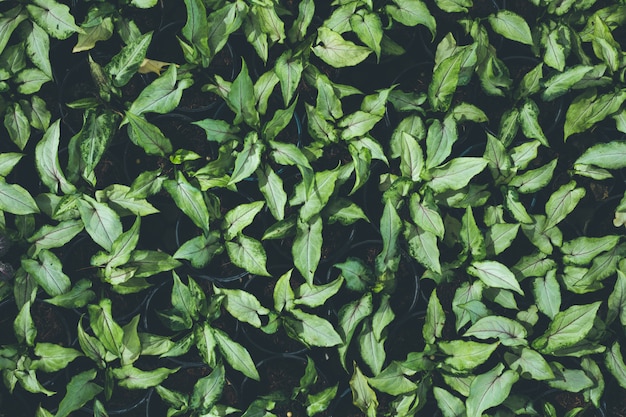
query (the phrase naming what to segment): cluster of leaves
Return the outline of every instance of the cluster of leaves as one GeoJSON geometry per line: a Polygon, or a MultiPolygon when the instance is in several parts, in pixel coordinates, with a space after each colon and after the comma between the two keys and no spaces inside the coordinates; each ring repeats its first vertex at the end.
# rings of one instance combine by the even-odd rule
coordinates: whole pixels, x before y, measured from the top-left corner
{"type": "Polygon", "coordinates": [[[575,395],[583,406],[566,408],[568,417],[606,406],[606,391],[614,384],[626,390],[626,370],[622,350],[626,334],[626,243],[622,237],[626,219],[626,56],[623,50],[626,4],[599,0],[492,2],[473,0],[337,0],[328,5],[274,0],[135,0],[67,2],[55,0],[9,1],[0,4],[0,107],[6,133],[0,156],[0,245],[10,247],[1,264],[0,301],[11,335],[0,347],[0,370],[9,393],[26,392],[38,398],[37,416],[65,417],[84,406],[103,416],[120,390],[153,391],[168,408],[167,416],[271,415],[277,405],[298,401],[307,415],[330,415],[338,389],[350,387],[352,403],[365,415],[411,416],[437,409],[446,417],[558,415],[560,406],[551,398],[536,399],[544,390],[575,395]],[[299,385],[289,392],[272,392],[246,404],[225,404],[221,397],[227,383],[239,377],[259,380],[257,351],[219,322],[228,319],[270,335],[284,335],[311,352],[299,385]],[[77,342],[44,338],[33,307],[41,302],[67,314],[77,342]],[[166,384],[191,357],[211,370],[186,393],[166,384]],[[373,254],[335,250],[351,229],[362,239],[377,238],[373,254]],[[119,299],[159,298],[164,304],[124,316],[118,310],[119,299]],[[339,368],[338,378],[320,390],[313,355],[339,368]],[[156,226],[175,224],[176,248],[163,242],[156,226]],[[274,273],[276,246],[288,247],[286,272],[274,273]],[[246,281],[266,281],[271,300],[247,290],[246,281]],[[224,262],[238,271],[230,282],[217,280],[224,262]],[[68,379],[61,392],[52,391],[49,379],[61,373],[68,379]],[[199,99],[202,109],[189,111],[184,103],[199,99]],[[163,125],[166,115],[179,124],[175,130],[163,125]],[[136,175],[128,175],[136,161],[144,168],[136,175]],[[401,303],[409,290],[418,301],[401,303]],[[233,193],[246,201],[232,206],[233,193]],[[217,69],[230,64],[232,76],[217,69]]]}

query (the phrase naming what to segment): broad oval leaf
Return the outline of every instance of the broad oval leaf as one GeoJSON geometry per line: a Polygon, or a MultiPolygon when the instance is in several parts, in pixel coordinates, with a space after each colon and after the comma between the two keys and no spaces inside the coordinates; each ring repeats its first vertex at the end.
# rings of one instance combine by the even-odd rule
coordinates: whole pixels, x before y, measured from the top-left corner
{"type": "Polygon", "coordinates": [[[584,164],[593,165],[601,168],[610,169],[619,169],[626,168],[626,142],[622,141],[613,141],[606,143],[602,143],[596,144],[587,149],[575,162],[575,164],[584,164]]]}
{"type": "Polygon", "coordinates": [[[12,184],[6,183],[4,179],[0,177],[0,210],[17,215],[23,215],[39,213],[39,209],[36,202],[26,189],[17,184],[12,184]]]}
{"type": "Polygon", "coordinates": [[[512,346],[527,345],[526,337],[527,335],[526,329],[519,322],[500,316],[488,316],[480,319],[465,332],[464,336],[473,336],[482,340],[493,338],[499,339],[504,346],[512,346]]]}
{"type": "Polygon", "coordinates": [[[321,257],[322,239],[322,232],[323,222],[320,215],[316,215],[307,221],[298,220],[297,224],[296,235],[292,248],[292,252],[294,264],[298,270],[311,286],[321,257]]]}
{"type": "Polygon", "coordinates": [[[244,235],[240,233],[234,240],[225,242],[227,252],[232,262],[239,267],[244,269],[253,274],[265,276],[270,276],[266,269],[267,257],[265,250],[260,242],[253,238],[244,235]]]}
{"type": "Polygon", "coordinates": [[[553,320],[551,321],[547,331],[533,342],[532,346],[540,352],[550,354],[555,351],[561,349],[574,345],[584,339],[592,328],[596,315],[601,303],[599,301],[594,303],[585,305],[575,305],[567,309],[556,314],[553,320]]]}
{"type": "Polygon", "coordinates": [[[304,312],[298,309],[292,309],[290,312],[296,320],[288,320],[288,324],[302,342],[309,346],[330,347],[338,345],[342,343],[342,339],[329,321],[318,316],[304,312]]]}
{"type": "Polygon", "coordinates": [[[471,372],[477,367],[482,364],[488,359],[498,346],[498,343],[488,344],[471,341],[456,340],[450,341],[442,341],[438,343],[438,348],[445,354],[449,356],[443,362],[458,371],[467,371],[471,372]]]}
{"type": "Polygon", "coordinates": [[[172,197],[178,207],[191,219],[193,223],[207,234],[209,231],[209,212],[201,191],[189,183],[182,172],[176,171],[176,180],[166,180],[162,185],[172,197]]]}
{"type": "Polygon", "coordinates": [[[66,4],[59,3],[54,0],[34,0],[32,3],[27,5],[27,9],[34,21],[53,37],[62,40],[66,39],[76,32],[82,33],[84,31],[75,24],[75,20],[73,16],[70,12],[70,8],[66,4]]]}
{"type": "Polygon", "coordinates": [[[438,193],[448,190],[457,190],[466,186],[474,176],[480,173],[487,165],[488,161],[480,157],[460,157],[451,160],[445,164],[433,169],[429,173],[431,178],[427,185],[433,190],[438,193]]]}
{"type": "Polygon", "coordinates": [[[499,10],[497,13],[490,15],[488,19],[494,31],[508,39],[529,45],[533,45],[532,35],[528,24],[523,17],[509,10],[499,10]]]}
{"type": "Polygon", "coordinates": [[[105,70],[111,77],[114,86],[121,87],[127,84],[135,73],[137,72],[146,56],[147,51],[152,39],[152,32],[148,32],[131,41],[117,54],[112,58],[110,62],[106,65],[105,70]]]}
{"type": "Polygon", "coordinates": [[[519,375],[515,372],[511,370],[504,371],[504,366],[501,362],[489,371],[476,377],[472,382],[470,386],[470,392],[466,401],[467,413],[467,417],[481,417],[484,411],[489,408],[499,405],[507,399],[514,383],[519,379],[519,375]]]}
{"type": "Polygon", "coordinates": [[[49,296],[53,297],[61,295],[67,292],[71,286],[70,278],[62,271],[62,265],[60,260],[51,252],[47,250],[42,250],[38,256],[38,260],[28,259],[22,259],[22,266],[37,282],[49,296]]]}
{"type": "Polygon", "coordinates": [[[345,40],[340,34],[326,27],[322,26],[317,30],[317,40],[316,44],[313,48],[313,52],[326,63],[336,68],[354,66],[366,59],[372,51],[366,47],[357,45],[350,41],[345,40]]]}
{"type": "Polygon", "coordinates": [[[82,199],[78,199],[77,204],[80,216],[85,226],[85,229],[92,239],[106,250],[111,251],[114,242],[123,232],[121,221],[117,213],[105,204],[101,203],[86,195],[83,195],[82,199]]]}
{"type": "Polygon", "coordinates": [[[234,369],[239,371],[249,378],[259,381],[260,377],[249,352],[241,345],[233,340],[224,332],[218,329],[213,329],[214,336],[220,351],[226,360],[234,369]]]}
{"type": "Polygon", "coordinates": [[[524,294],[514,274],[502,263],[495,261],[474,261],[467,269],[468,273],[478,278],[482,281],[489,287],[496,288],[500,288],[512,290],[524,296],[524,294]]]}

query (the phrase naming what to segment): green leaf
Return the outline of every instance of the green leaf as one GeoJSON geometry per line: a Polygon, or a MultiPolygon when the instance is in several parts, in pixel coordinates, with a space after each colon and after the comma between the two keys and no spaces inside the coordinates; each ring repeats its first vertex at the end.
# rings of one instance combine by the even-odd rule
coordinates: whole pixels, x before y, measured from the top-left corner
{"type": "Polygon", "coordinates": [[[46,186],[48,186],[51,192],[57,193],[59,188],[65,194],[70,194],[76,191],[75,187],[66,179],[61,169],[58,157],[60,136],[60,118],[50,126],[35,148],[36,165],[40,177],[46,186]]]}
{"type": "Polygon", "coordinates": [[[373,272],[361,258],[353,257],[348,257],[345,262],[336,264],[333,266],[341,270],[341,277],[345,279],[346,286],[349,290],[364,293],[375,280],[373,272]]]}
{"type": "Polygon", "coordinates": [[[605,353],[604,360],[605,364],[610,372],[615,378],[620,386],[626,390],[626,365],[623,358],[621,351],[621,347],[619,342],[615,342],[611,347],[611,349],[605,353]]]}
{"type": "MultiPolygon", "coordinates": [[[[545,101],[551,101],[567,93],[593,69],[593,66],[583,65],[577,65],[569,68],[561,73],[557,73],[545,81],[545,88],[542,93],[542,99],[545,101]]],[[[583,96],[588,97],[588,94],[583,96]]]]}
{"type": "Polygon", "coordinates": [[[371,131],[374,126],[382,119],[381,115],[374,114],[359,110],[355,112],[347,115],[338,122],[337,126],[343,129],[341,132],[341,139],[346,140],[362,136],[371,131]]]}
{"type": "Polygon", "coordinates": [[[592,146],[585,151],[575,162],[575,164],[583,164],[594,165],[601,168],[612,169],[621,169],[626,167],[625,156],[626,158],[626,142],[620,141],[612,141],[608,143],[599,143],[592,146]]]}
{"type": "Polygon", "coordinates": [[[115,241],[122,233],[122,226],[119,216],[111,208],[104,204],[98,202],[87,195],[83,195],[82,198],[77,200],[77,204],[80,215],[87,232],[93,240],[106,250],[110,252],[115,241]]]}
{"type": "Polygon", "coordinates": [[[215,367],[210,374],[202,378],[198,379],[194,386],[193,391],[190,398],[190,402],[189,406],[198,413],[203,414],[209,413],[220,398],[226,381],[224,367],[221,363],[219,366],[215,367]]]}
{"type": "Polygon", "coordinates": [[[119,386],[130,390],[150,388],[160,384],[162,382],[171,374],[176,372],[178,368],[173,369],[163,368],[157,368],[150,371],[146,371],[136,368],[131,365],[126,365],[119,368],[111,369],[112,376],[117,379],[119,386]]]}
{"type": "Polygon", "coordinates": [[[509,186],[516,187],[519,193],[526,194],[534,193],[544,188],[549,183],[552,178],[553,174],[558,162],[558,159],[554,159],[553,161],[539,168],[527,171],[522,174],[516,176],[509,182],[509,186]]]}
{"type": "Polygon", "coordinates": [[[532,225],[536,221],[528,213],[525,207],[519,199],[519,196],[515,189],[511,188],[506,188],[505,191],[506,192],[505,197],[504,206],[511,216],[516,220],[521,223],[525,225],[532,225]]]}
{"type": "Polygon", "coordinates": [[[533,292],[539,311],[547,315],[550,319],[554,319],[557,313],[559,313],[561,304],[561,294],[559,285],[556,279],[556,270],[552,270],[547,273],[545,277],[538,277],[533,280],[533,292]]]}
{"type": "Polygon", "coordinates": [[[259,180],[259,189],[265,198],[268,208],[276,220],[283,220],[285,217],[285,206],[287,203],[287,194],[284,189],[282,180],[272,169],[268,164],[264,171],[260,169],[256,170],[256,175],[259,180]]]}
{"type": "Polygon", "coordinates": [[[92,381],[96,378],[97,372],[95,369],[90,369],[72,377],[66,388],[66,394],[59,404],[59,407],[54,417],[67,417],[74,411],[79,409],[97,396],[103,389],[103,388],[92,381]]]}
{"type": "Polygon", "coordinates": [[[542,145],[549,147],[548,139],[546,137],[539,123],[539,108],[533,100],[526,99],[519,111],[519,119],[522,131],[526,137],[539,140],[542,145]]]}
{"type": "Polygon", "coordinates": [[[511,369],[516,371],[523,375],[523,373],[529,374],[532,379],[540,381],[545,380],[550,380],[556,378],[550,366],[541,354],[529,348],[523,347],[521,351],[521,355],[517,356],[510,353],[505,353],[505,360],[508,362],[511,369]]]}
{"type": "MultiPolygon", "coordinates": [[[[447,391],[439,387],[434,386],[433,389],[433,393],[438,405],[439,409],[441,410],[444,417],[465,417],[466,413],[465,404],[458,398],[447,391]]],[[[439,0],[440,2],[445,0],[439,0]]]]}
{"type": "Polygon", "coordinates": [[[563,260],[565,264],[582,265],[587,265],[598,255],[603,252],[613,249],[619,241],[619,236],[615,235],[609,235],[597,238],[589,237],[580,237],[567,242],[564,242],[560,249],[563,254],[563,260]]]}
{"type": "Polygon", "coordinates": [[[162,114],[169,113],[177,107],[182,97],[183,91],[191,85],[191,80],[184,79],[177,82],[177,72],[176,65],[169,65],[166,71],[149,85],[143,89],[139,95],[131,105],[128,112],[138,116],[150,112],[162,114]]]}
{"type": "Polygon", "coordinates": [[[469,274],[478,278],[485,283],[488,287],[495,288],[499,288],[512,290],[524,296],[524,294],[514,274],[502,263],[495,261],[475,261],[466,269],[469,274]]]}
{"type": "Polygon", "coordinates": [[[426,26],[434,38],[435,34],[436,26],[436,19],[432,16],[425,3],[419,0],[393,0],[394,4],[390,4],[385,7],[385,11],[395,20],[406,26],[413,27],[413,26],[422,25],[426,26]]]}
{"type": "Polygon", "coordinates": [[[255,131],[248,133],[244,139],[244,145],[242,150],[237,155],[233,171],[231,178],[228,184],[230,185],[235,184],[251,176],[260,165],[262,153],[266,146],[260,141],[257,133],[255,131]]]}
{"type": "Polygon", "coordinates": [[[47,303],[66,308],[78,308],[83,307],[88,304],[91,300],[95,298],[96,294],[91,290],[92,282],[86,279],[81,279],[73,285],[69,291],[65,293],[45,300],[47,303]]]}
{"type": "MultiPolygon", "coordinates": [[[[245,291],[236,289],[219,289],[218,293],[226,295],[223,305],[228,312],[239,321],[245,322],[259,329],[262,326],[261,315],[268,315],[271,311],[260,304],[256,296],[245,291]]],[[[258,279],[266,279],[264,278],[255,278],[258,279]]]]}
{"type": "Polygon", "coordinates": [[[462,219],[462,225],[460,233],[461,242],[466,252],[471,254],[474,259],[479,260],[485,259],[486,251],[484,238],[475,220],[471,207],[467,207],[465,214],[462,219]]]}
{"type": "Polygon", "coordinates": [[[4,51],[7,44],[10,39],[12,34],[22,21],[28,18],[27,14],[23,12],[23,9],[21,5],[7,10],[0,18],[0,54],[4,51]]]}
{"type": "Polygon", "coordinates": [[[53,75],[49,57],[49,48],[50,44],[48,34],[37,24],[33,23],[32,28],[26,39],[26,51],[28,56],[35,66],[50,78],[52,79],[53,75]]]}
{"type": "Polygon", "coordinates": [[[49,81],[52,81],[50,77],[40,70],[35,68],[28,68],[21,71],[15,76],[14,80],[18,84],[17,90],[20,94],[29,95],[38,92],[41,88],[41,86],[49,81]]]}
{"type": "Polygon", "coordinates": [[[386,353],[384,349],[384,344],[385,340],[378,340],[373,331],[371,325],[370,320],[367,320],[358,336],[358,344],[361,357],[371,370],[374,375],[378,375],[380,374],[386,358],[386,353]]]}
{"type": "Polygon", "coordinates": [[[543,230],[547,230],[556,225],[566,218],[576,207],[579,201],[585,196],[586,192],[583,187],[576,188],[576,181],[570,181],[570,182],[562,186],[551,195],[545,206],[545,210],[547,217],[546,224],[543,230]]]}
{"type": "Polygon", "coordinates": [[[290,312],[296,320],[286,319],[290,326],[296,333],[299,339],[308,346],[326,347],[330,347],[338,345],[342,343],[341,337],[335,330],[330,322],[322,318],[312,314],[306,313],[298,309],[291,309],[290,312]]]}
{"type": "Polygon", "coordinates": [[[266,123],[263,127],[262,132],[262,137],[266,140],[274,140],[288,125],[294,118],[294,110],[296,106],[296,101],[294,101],[291,106],[285,109],[278,109],[274,114],[271,120],[266,123]]]}
{"type": "Polygon", "coordinates": [[[366,376],[361,372],[356,363],[354,365],[354,371],[350,380],[350,385],[352,392],[353,404],[357,406],[367,417],[375,417],[378,406],[378,402],[375,391],[369,386],[366,376]]]}
{"type": "Polygon", "coordinates": [[[514,224],[498,223],[492,226],[485,234],[485,242],[487,253],[488,254],[498,255],[511,246],[511,244],[517,235],[520,227],[519,223],[514,224]]]}
{"type": "Polygon", "coordinates": [[[422,335],[426,344],[434,344],[438,338],[441,338],[443,329],[444,328],[446,316],[442,306],[437,296],[436,289],[431,292],[427,307],[425,323],[422,329],[422,335]]]}
{"type": "Polygon", "coordinates": [[[187,13],[187,20],[181,31],[182,35],[189,41],[190,41],[195,50],[197,50],[200,55],[208,57],[211,53],[208,43],[209,29],[207,18],[207,14],[205,6],[202,1],[194,0],[185,0],[185,5],[187,13]]]}
{"type": "Polygon", "coordinates": [[[136,115],[130,112],[126,112],[126,120],[129,122],[128,127],[128,136],[134,144],[144,149],[147,154],[164,156],[170,154],[172,151],[172,146],[170,140],[164,136],[158,127],[148,122],[144,117],[136,115]]]}
{"type": "Polygon", "coordinates": [[[241,345],[233,340],[224,332],[218,329],[213,329],[214,336],[220,351],[226,360],[234,369],[239,371],[249,378],[259,381],[260,377],[253,361],[248,351],[241,345]]]}
{"type": "Polygon", "coordinates": [[[546,332],[535,340],[532,345],[534,348],[543,353],[550,354],[557,350],[569,347],[583,340],[592,328],[596,315],[601,303],[599,301],[594,303],[585,305],[575,305],[563,311],[558,312],[550,323],[546,332]]]}
{"type": "Polygon", "coordinates": [[[450,154],[454,143],[458,138],[456,121],[451,117],[446,117],[442,123],[435,119],[429,127],[426,139],[427,156],[426,161],[426,168],[430,170],[444,162],[450,154]]]}
{"type": "Polygon", "coordinates": [[[0,180],[0,210],[17,215],[23,215],[39,213],[39,209],[36,202],[28,192],[28,191],[19,185],[6,183],[2,177],[0,180]]]}
{"type": "MultiPolygon", "coordinates": [[[[338,170],[334,170],[330,171],[322,171],[315,173],[315,180],[314,184],[310,189],[306,191],[306,197],[303,205],[300,210],[299,215],[300,219],[304,222],[308,222],[315,216],[321,212],[328,202],[335,189],[339,174],[338,170]]],[[[306,185],[303,181],[302,185],[306,187],[306,185]]]]}
{"type": "Polygon", "coordinates": [[[373,313],[372,296],[372,292],[367,292],[359,299],[344,305],[340,309],[338,315],[338,327],[342,334],[343,344],[339,349],[341,363],[344,368],[346,367],[346,356],[348,347],[357,328],[362,321],[373,313]]]}
{"type": "Polygon", "coordinates": [[[626,274],[620,270],[617,270],[617,279],[613,290],[608,299],[608,309],[606,321],[607,325],[612,323],[618,317],[622,325],[625,325],[626,321],[626,274]]]}
{"type": "Polygon", "coordinates": [[[429,83],[428,94],[429,101],[434,110],[445,111],[449,110],[453,95],[456,90],[459,80],[459,74],[461,67],[461,54],[455,54],[434,65],[432,82],[429,83]]]}
{"type": "Polygon", "coordinates": [[[475,323],[465,332],[464,336],[473,336],[482,340],[493,338],[499,339],[502,344],[506,346],[514,346],[527,345],[526,337],[527,333],[525,328],[519,322],[500,316],[488,316],[480,319],[475,323]]]}
{"type": "Polygon", "coordinates": [[[382,23],[379,16],[375,13],[369,12],[364,9],[360,9],[350,17],[350,26],[359,39],[375,53],[378,59],[380,59],[381,51],[381,44],[383,36],[383,32],[382,23]]]}
{"type": "Polygon", "coordinates": [[[291,102],[293,98],[300,81],[303,69],[303,62],[302,58],[298,56],[293,56],[292,50],[286,50],[276,61],[274,68],[275,73],[278,78],[280,83],[284,106],[288,106],[291,102]]]}
{"type": "Polygon", "coordinates": [[[508,39],[528,45],[534,45],[530,28],[524,18],[513,12],[512,11],[503,9],[494,14],[490,15],[488,19],[491,26],[494,31],[508,39]]]}
{"type": "Polygon", "coordinates": [[[428,269],[433,271],[438,274],[442,273],[440,259],[440,252],[437,243],[437,237],[433,232],[423,229],[419,226],[415,226],[405,221],[403,233],[404,238],[408,245],[408,250],[410,255],[428,269]]]}
{"type": "MultiPolygon", "coordinates": [[[[97,116],[97,118],[94,112],[89,112],[83,126],[78,134],[72,138],[72,142],[76,141],[76,145],[80,153],[80,170],[83,178],[93,186],[97,183],[94,171],[108,147],[111,141],[117,132],[118,124],[118,120],[117,115],[111,112],[106,112],[97,116]]],[[[76,169],[76,167],[71,167],[67,169],[76,169]]],[[[69,166],[72,163],[70,158],[69,166]]]]}
{"type": "Polygon", "coordinates": [[[27,4],[26,7],[33,20],[54,38],[62,40],[66,39],[76,32],[84,32],[81,28],[77,26],[68,6],[58,3],[54,0],[33,0],[32,4],[27,4]]]}
{"type": "Polygon", "coordinates": [[[176,180],[166,180],[163,184],[163,186],[173,199],[178,207],[191,219],[193,223],[207,234],[209,231],[209,213],[202,192],[188,182],[182,172],[176,171],[176,180]]]}
{"type": "Polygon", "coordinates": [[[295,290],[294,295],[295,299],[293,301],[295,305],[302,305],[314,308],[323,306],[326,302],[329,299],[339,291],[344,281],[343,277],[340,277],[326,284],[316,285],[315,284],[311,285],[307,283],[302,284],[295,290]]]}
{"type": "Polygon", "coordinates": [[[326,27],[322,26],[317,29],[317,40],[313,48],[313,52],[326,63],[336,68],[355,66],[367,58],[372,51],[369,48],[357,45],[350,41],[346,40],[338,33],[326,27]]]}
{"type": "Polygon", "coordinates": [[[133,40],[123,47],[121,51],[112,58],[110,62],[106,65],[104,69],[110,76],[115,87],[121,87],[127,84],[133,76],[138,70],[146,56],[147,51],[152,39],[152,32],[148,32],[133,40]]]}
{"type": "Polygon", "coordinates": [[[9,105],[5,111],[4,120],[4,125],[7,130],[12,141],[17,145],[20,150],[24,149],[30,137],[31,132],[30,125],[28,118],[19,102],[14,102],[9,105]]]}
{"type": "Polygon", "coordinates": [[[112,36],[114,29],[113,21],[111,17],[99,17],[96,22],[83,23],[81,27],[83,29],[83,33],[78,33],[78,39],[75,46],[73,47],[72,52],[75,53],[86,51],[94,48],[97,42],[108,40],[112,36]]]}
{"type": "Polygon", "coordinates": [[[229,106],[235,114],[234,125],[238,125],[243,121],[251,127],[258,127],[259,123],[259,115],[255,107],[254,91],[254,87],[245,62],[242,58],[242,67],[240,73],[233,82],[226,98],[229,106]]]}
{"type": "Polygon", "coordinates": [[[111,300],[105,298],[100,300],[98,305],[88,305],[90,325],[96,337],[109,352],[119,358],[121,357],[124,346],[123,337],[124,339],[124,331],[113,319],[111,311],[111,300]]]}
{"type": "Polygon", "coordinates": [[[306,411],[308,416],[313,416],[328,409],[329,406],[332,400],[336,398],[338,386],[338,383],[333,386],[325,389],[315,394],[309,394],[307,397],[307,404],[306,411]]]}
{"type": "Polygon", "coordinates": [[[265,276],[270,276],[266,269],[267,257],[265,250],[260,242],[255,239],[238,233],[238,235],[234,240],[225,242],[227,252],[232,262],[237,266],[244,269],[250,273],[265,276]]]}
{"type": "Polygon", "coordinates": [[[138,323],[141,315],[137,314],[123,327],[124,335],[123,339],[124,347],[122,353],[121,364],[124,366],[134,363],[139,357],[142,352],[141,342],[137,330],[138,323]]]}
{"type": "Polygon", "coordinates": [[[619,90],[612,93],[608,93],[597,96],[593,89],[589,89],[582,94],[576,97],[567,110],[564,131],[564,140],[567,140],[572,134],[581,133],[589,129],[607,117],[617,113],[623,103],[626,99],[626,91],[619,90]]]}
{"type": "Polygon", "coordinates": [[[290,310],[293,308],[295,295],[290,283],[291,276],[294,269],[290,269],[279,278],[276,282],[273,293],[274,308],[278,313],[282,312],[286,309],[290,310]]]}
{"type": "Polygon", "coordinates": [[[514,383],[519,379],[519,375],[515,372],[511,370],[504,371],[504,366],[501,362],[485,374],[477,375],[470,385],[470,392],[466,401],[467,413],[467,417],[481,417],[483,412],[489,408],[499,405],[507,399],[514,383]]]}
{"type": "Polygon", "coordinates": [[[223,120],[204,119],[191,123],[205,130],[206,134],[207,140],[216,142],[220,144],[233,139],[240,140],[236,134],[240,129],[223,120]]]}
{"type": "Polygon", "coordinates": [[[299,219],[297,223],[296,236],[293,243],[292,250],[294,265],[311,286],[321,257],[322,239],[322,228],[323,224],[321,216],[315,215],[310,220],[306,221],[299,219]]]}
{"type": "Polygon", "coordinates": [[[402,131],[401,136],[401,151],[400,170],[402,175],[414,181],[419,181],[424,164],[423,152],[420,146],[414,137],[402,131]]]}
{"type": "Polygon", "coordinates": [[[561,28],[550,30],[546,38],[545,49],[543,60],[547,65],[561,72],[564,72],[566,56],[565,47],[562,43],[561,39],[563,31],[561,28]]]}
{"type": "Polygon", "coordinates": [[[417,388],[416,384],[405,377],[403,366],[397,362],[393,362],[381,372],[376,373],[376,376],[372,378],[368,378],[368,383],[377,390],[394,396],[398,396],[413,391],[417,388]]]}
{"type": "Polygon", "coordinates": [[[51,252],[47,250],[42,250],[38,255],[38,260],[28,259],[22,259],[22,266],[51,297],[61,295],[69,291],[71,284],[70,278],[63,273],[61,261],[51,252]]]}
{"type": "Polygon", "coordinates": [[[456,340],[450,341],[439,341],[438,346],[442,353],[448,355],[443,362],[458,371],[466,371],[471,372],[480,365],[487,361],[491,355],[499,345],[498,343],[486,344],[472,341],[456,340]]]}
{"type": "Polygon", "coordinates": [[[246,227],[251,224],[256,216],[262,209],[264,205],[264,201],[258,201],[246,204],[242,204],[232,209],[224,215],[224,224],[227,228],[224,232],[224,238],[227,240],[232,240],[246,227]]]}
{"type": "Polygon", "coordinates": [[[19,343],[29,346],[33,346],[37,335],[37,331],[31,313],[31,301],[27,300],[21,308],[13,321],[13,329],[16,338],[19,343]]]}
{"type": "Polygon", "coordinates": [[[431,178],[427,185],[435,192],[438,193],[448,190],[457,190],[462,188],[468,184],[474,176],[481,172],[487,165],[487,160],[479,157],[460,157],[451,160],[445,164],[433,169],[429,173],[431,178]]]}

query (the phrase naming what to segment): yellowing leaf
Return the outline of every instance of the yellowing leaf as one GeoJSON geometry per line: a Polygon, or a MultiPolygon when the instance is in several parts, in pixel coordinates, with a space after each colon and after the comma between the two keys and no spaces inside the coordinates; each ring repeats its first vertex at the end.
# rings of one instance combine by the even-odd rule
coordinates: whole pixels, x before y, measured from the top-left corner
{"type": "MultiPolygon", "coordinates": [[[[143,74],[154,73],[160,76],[163,68],[173,64],[173,63],[166,62],[145,58],[138,69],[138,73],[143,74]]],[[[175,65],[178,67],[180,65],[175,65]]]]}

